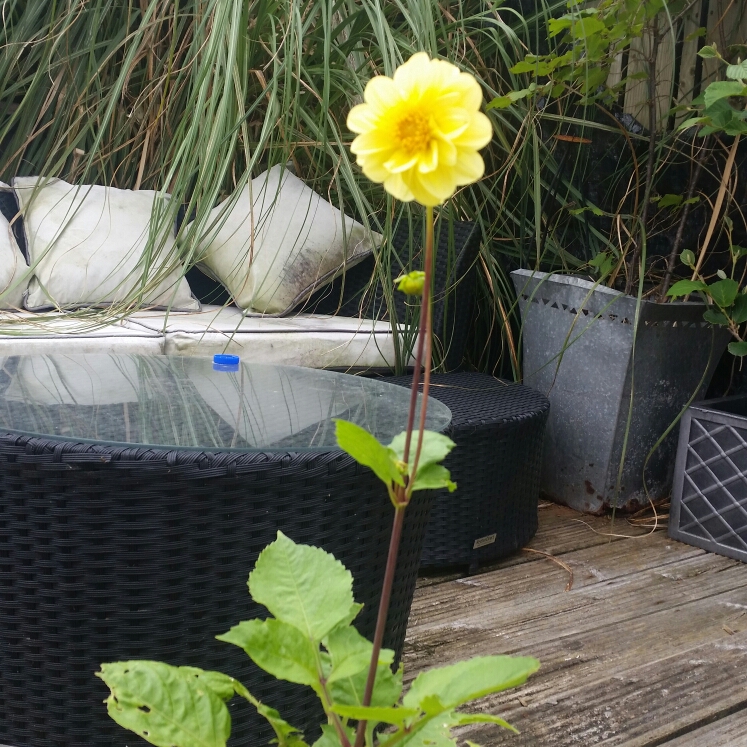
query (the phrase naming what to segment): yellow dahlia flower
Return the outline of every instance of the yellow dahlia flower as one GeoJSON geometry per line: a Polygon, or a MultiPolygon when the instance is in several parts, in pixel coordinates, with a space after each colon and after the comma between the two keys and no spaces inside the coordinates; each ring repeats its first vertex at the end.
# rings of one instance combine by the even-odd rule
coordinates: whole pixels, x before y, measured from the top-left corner
{"type": "Polygon", "coordinates": [[[452,196],[457,187],[478,181],[484,173],[484,161],[477,151],[488,144],[492,136],[492,127],[487,117],[479,111],[482,103],[481,89],[473,76],[442,60],[432,59],[425,53],[417,53],[395,71],[394,77],[378,76],[371,79],[365,88],[364,103],[351,109],[347,121],[348,128],[358,134],[350,147],[365,175],[374,182],[383,183],[385,190],[401,201],[415,200],[430,207],[440,204],[452,196]]]}

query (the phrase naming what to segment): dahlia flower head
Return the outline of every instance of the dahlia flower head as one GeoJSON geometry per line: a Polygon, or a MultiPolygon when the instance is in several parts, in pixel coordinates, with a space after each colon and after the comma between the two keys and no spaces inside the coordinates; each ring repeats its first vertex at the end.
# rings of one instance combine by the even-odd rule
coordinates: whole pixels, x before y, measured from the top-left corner
{"type": "Polygon", "coordinates": [[[441,204],[452,196],[458,187],[479,181],[484,172],[484,162],[478,151],[489,143],[493,133],[490,121],[480,110],[483,99],[480,87],[474,77],[446,61],[431,58],[425,53],[417,53],[395,71],[393,78],[378,75],[370,80],[365,89],[363,103],[352,108],[347,119],[347,127],[357,135],[350,148],[364,174],[373,182],[380,183],[394,198],[407,202],[414,200],[429,207],[441,204]]]}

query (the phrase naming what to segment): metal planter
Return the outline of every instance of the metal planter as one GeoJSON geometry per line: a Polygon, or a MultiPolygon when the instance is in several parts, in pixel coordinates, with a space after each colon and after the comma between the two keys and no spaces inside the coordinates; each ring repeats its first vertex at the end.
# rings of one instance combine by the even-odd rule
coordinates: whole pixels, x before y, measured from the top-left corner
{"type": "Polygon", "coordinates": [[[580,278],[520,270],[512,272],[522,317],[524,383],[548,395],[551,405],[546,438],[541,490],[554,500],[586,512],[599,513],[612,506],[629,512],[667,495],[672,485],[677,429],[673,429],[649,458],[650,452],[694,394],[702,397],[729,338],[728,331],[703,322],[703,304],[686,302],[663,304],[641,301],[635,335],[637,299],[580,278]],[[623,449],[626,457],[618,481],[623,449]]]}
{"type": "Polygon", "coordinates": [[[741,395],[703,402],[689,408],[683,417],[677,454],[669,527],[669,537],[706,550],[747,562],[747,396],[741,395]]]}

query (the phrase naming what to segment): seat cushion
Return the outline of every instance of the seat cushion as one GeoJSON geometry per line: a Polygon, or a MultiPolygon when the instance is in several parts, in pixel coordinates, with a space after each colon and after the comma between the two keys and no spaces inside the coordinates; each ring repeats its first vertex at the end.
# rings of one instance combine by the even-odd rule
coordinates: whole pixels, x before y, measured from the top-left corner
{"type": "Polygon", "coordinates": [[[14,190],[22,209],[30,263],[35,267],[25,304],[28,310],[60,309],[90,306],[106,306],[120,301],[133,299],[140,289],[139,302],[145,306],[181,309],[199,309],[199,304],[192,296],[177,260],[173,227],[164,227],[164,235],[154,238],[151,258],[145,254],[150,234],[167,197],[150,190],[132,191],[93,185],[75,186],[58,179],[45,180],[40,177],[18,177],[13,180],[14,190]],[[142,278],[147,270],[147,287],[141,289],[142,278]]]}
{"type": "Polygon", "coordinates": [[[234,354],[254,362],[293,365],[315,368],[333,368],[354,369],[393,368],[395,360],[393,335],[390,323],[358,318],[303,314],[285,318],[245,316],[237,307],[203,306],[202,312],[181,314],[156,312],[137,312],[130,317],[129,324],[137,324],[152,332],[162,332],[165,336],[165,353],[172,355],[212,355],[220,353],[234,354]]]}
{"type": "Polygon", "coordinates": [[[164,335],[127,321],[115,322],[104,326],[89,319],[54,313],[43,314],[0,312],[0,356],[29,355],[110,353],[154,355],[163,354],[164,335]]]}
{"type": "Polygon", "coordinates": [[[209,228],[201,244],[202,266],[228,289],[237,306],[260,314],[285,315],[317,289],[371,253],[374,241],[379,244],[383,238],[378,234],[372,234],[361,224],[342,213],[290,172],[277,165],[257,177],[236,196],[229,210],[225,202],[212,210],[210,218],[218,230],[209,228]]]}

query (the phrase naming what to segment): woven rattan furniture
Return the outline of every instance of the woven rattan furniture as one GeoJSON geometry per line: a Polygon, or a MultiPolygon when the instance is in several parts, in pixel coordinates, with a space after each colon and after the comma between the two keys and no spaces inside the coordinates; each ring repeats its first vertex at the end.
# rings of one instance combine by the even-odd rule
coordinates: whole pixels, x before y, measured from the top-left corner
{"type": "MultiPolygon", "coordinates": [[[[432,375],[430,395],[448,406],[452,413],[452,421],[447,432],[457,445],[445,463],[458,487],[455,493],[438,492],[433,505],[424,543],[421,567],[468,566],[474,573],[480,564],[508,555],[526,544],[537,531],[537,512],[544,431],[550,404],[542,394],[523,385],[505,382],[484,374],[463,372],[432,375]]],[[[391,377],[387,381],[409,387],[409,377],[391,377]]]]}
{"type": "MultiPolygon", "coordinates": [[[[260,550],[281,530],[296,541],[317,545],[335,554],[354,574],[356,599],[365,604],[358,629],[372,637],[392,515],[389,499],[376,477],[334,447],[333,416],[356,421],[386,440],[403,428],[408,392],[382,381],[306,369],[242,364],[233,370],[215,371],[211,359],[158,356],[52,356],[6,358],[0,377],[0,735],[15,747],[124,747],[136,738],[110,720],[102,703],[108,691],[94,673],[102,662],[143,658],[219,670],[237,677],[256,695],[315,738],[311,725],[321,716],[310,690],[266,677],[239,649],[213,639],[238,621],[267,614],[250,601],[245,582],[260,550]]],[[[401,653],[430,498],[421,494],[408,513],[386,644],[401,653]]],[[[232,746],[266,744],[271,736],[253,712],[237,698],[230,704],[235,715],[232,746]]],[[[448,408],[429,408],[430,428],[443,429],[449,422],[448,408]]]]}

